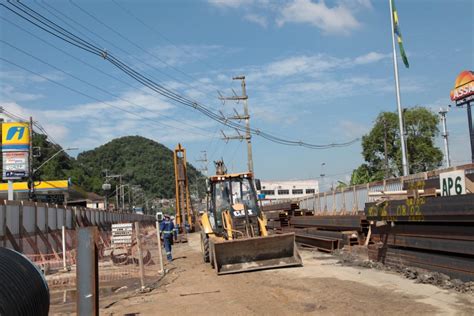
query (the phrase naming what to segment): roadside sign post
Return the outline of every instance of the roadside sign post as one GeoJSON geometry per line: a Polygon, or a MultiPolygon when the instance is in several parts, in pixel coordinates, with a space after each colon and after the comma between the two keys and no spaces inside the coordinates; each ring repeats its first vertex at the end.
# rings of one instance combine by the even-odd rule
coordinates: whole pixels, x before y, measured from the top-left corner
{"type": "Polygon", "coordinates": [[[29,160],[30,136],[30,127],[29,123],[21,122],[2,122],[1,131],[2,161],[3,166],[2,171],[3,169],[2,180],[8,180],[8,200],[14,200],[14,195],[13,180],[20,180],[29,176],[30,161],[29,160]]]}
{"type": "Polygon", "coordinates": [[[450,96],[451,100],[454,101],[457,107],[463,107],[465,104],[467,109],[468,123],[468,128],[470,137],[471,153],[471,160],[474,164],[474,130],[472,117],[471,104],[474,99],[474,72],[467,70],[461,72],[456,79],[454,87],[451,91],[450,96]]]}

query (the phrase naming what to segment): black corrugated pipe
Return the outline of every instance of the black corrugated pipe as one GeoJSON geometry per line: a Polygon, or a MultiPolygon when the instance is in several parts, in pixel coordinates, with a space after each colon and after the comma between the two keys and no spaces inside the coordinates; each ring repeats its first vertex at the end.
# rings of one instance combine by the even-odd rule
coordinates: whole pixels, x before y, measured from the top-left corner
{"type": "Polygon", "coordinates": [[[49,291],[46,281],[41,270],[26,257],[16,251],[6,248],[0,247],[0,316],[21,315],[35,315],[44,316],[48,315],[50,302],[49,291]]]}

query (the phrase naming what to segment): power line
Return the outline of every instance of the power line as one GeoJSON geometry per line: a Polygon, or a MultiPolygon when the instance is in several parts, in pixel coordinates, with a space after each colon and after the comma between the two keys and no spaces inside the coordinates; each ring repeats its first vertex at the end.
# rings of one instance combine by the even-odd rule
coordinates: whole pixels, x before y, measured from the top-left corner
{"type": "MultiPolygon", "coordinates": [[[[52,10],[53,10],[59,15],[61,15],[70,21],[73,22],[84,29],[93,34],[98,38],[115,48],[126,56],[149,68],[153,69],[158,72],[182,84],[194,89],[195,87],[165,72],[151,64],[144,61],[136,57],[130,52],[116,45],[96,32],[78,22],[69,16],[59,11],[46,3],[43,3],[47,6],[52,10]]],[[[90,40],[98,47],[99,45],[94,42],[89,36],[85,36],[90,40]]],[[[51,11],[44,7],[44,6],[39,5],[47,11],[51,13],[51,11]]],[[[85,34],[77,29],[77,28],[71,27],[80,33],[85,34]]],[[[106,51],[105,49],[101,49],[101,51],[106,51]]],[[[85,13],[88,14],[90,17],[90,13],[85,13]]],[[[57,15],[52,14],[56,17],[57,15]]]]}
{"type": "MultiPolygon", "coordinates": [[[[38,17],[34,16],[8,1],[8,3],[33,18],[39,21],[50,30],[46,29],[13,9],[1,3],[1,5],[22,18],[53,35],[66,41],[77,47],[94,54],[100,56],[114,65],[125,73],[145,86],[162,95],[178,103],[195,109],[212,119],[224,125],[240,131],[244,131],[246,127],[234,122],[230,122],[224,117],[213,112],[205,106],[195,101],[189,99],[171,90],[166,88],[140,73],[124,63],[110,53],[102,50],[73,34],[61,27],[45,18],[24,4],[19,3],[42,18],[47,20],[47,22],[42,21],[38,17]]],[[[307,142],[289,140],[278,137],[262,131],[258,129],[252,128],[250,132],[273,142],[290,146],[300,146],[315,149],[323,149],[348,146],[358,141],[360,139],[355,139],[349,142],[343,143],[335,143],[322,145],[306,143],[307,142]]]]}
{"type": "MultiPolygon", "coordinates": [[[[53,83],[83,96],[90,99],[121,111],[137,117],[144,120],[150,121],[156,124],[164,124],[148,117],[141,116],[135,113],[136,112],[129,111],[115,105],[110,104],[95,97],[89,95],[78,90],[51,79],[38,73],[28,69],[13,62],[4,58],[0,57],[0,60],[10,64],[19,68],[27,72],[53,83]]],[[[181,129],[177,127],[171,126],[172,128],[181,129]]],[[[202,136],[207,136],[206,134],[202,136]]],[[[165,134],[168,135],[170,134],[165,134]]]]}
{"type": "MultiPolygon", "coordinates": [[[[70,0],[70,3],[92,19],[112,32],[133,46],[137,48],[153,58],[157,60],[168,67],[193,80],[197,80],[195,78],[188,74],[180,70],[179,68],[175,67],[156,55],[151,53],[143,47],[135,42],[131,40],[124,35],[120,32],[111,27],[106,24],[100,19],[77,4],[70,0]]],[[[177,81],[192,88],[194,88],[193,86],[171,75],[163,73],[168,76],[172,79],[177,81]]]]}
{"type": "MultiPolygon", "coordinates": [[[[145,110],[145,111],[157,114],[161,116],[169,118],[178,122],[182,124],[187,125],[187,124],[181,121],[178,121],[170,117],[165,115],[158,112],[152,111],[147,108],[129,100],[125,99],[102,88],[88,82],[70,73],[66,72],[59,68],[31,54],[11,44],[0,39],[0,43],[1,42],[40,62],[46,65],[79,81],[100,91],[113,97],[126,102],[137,107],[145,110]]],[[[183,130],[189,132],[182,128],[177,127],[161,122],[159,124],[175,129],[183,130]]],[[[189,125],[192,127],[200,129],[206,132],[210,132],[202,128],[189,125]]],[[[206,136],[208,135],[200,134],[206,136]]]]}
{"type": "MultiPolygon", "coordinates": [[[[128,9],[123,6],[116,1],[112,0],[113,3],[120,8],[129,15],[131,16],[141,24],[155,34],[157,34],[166,41],[179,50],[181,50],[185,53],[191,55],[192,55],[192,53],[185,49],[181,47],[180,47],[171,40],[161,32],[155,28],[144,22],[144,21],[134,14],[128,9]]],[[[214,67],[213,67],[208,63],[205,60],[198,58],[199,61],[205,65],[211,70],[214,70],[214,67]]]]}
{"type": "MultiPolygon", "coordinates": [[[[3,108],[5,107],[0,106],[0,113],[4,113],[7,116],[18,121],[23,122],[29,123],[29,119],[22,117],[21,116],[8,111],[3,108]]],[[[53,145],[60,146],[57,142],[46,130],[38,121],[33,121],[33,125],[38,128],[41,132],[48,137],[50,141],[53,145]]]]}

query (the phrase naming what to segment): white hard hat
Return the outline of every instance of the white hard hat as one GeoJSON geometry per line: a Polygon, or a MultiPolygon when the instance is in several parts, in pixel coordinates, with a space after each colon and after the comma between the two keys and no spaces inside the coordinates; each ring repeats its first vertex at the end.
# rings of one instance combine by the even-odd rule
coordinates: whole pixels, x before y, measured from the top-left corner
{"type": "Polygon", "coordinates": [[[170,219],[173,220],[176,218],[173,216],[171,216],[170,219]]]}

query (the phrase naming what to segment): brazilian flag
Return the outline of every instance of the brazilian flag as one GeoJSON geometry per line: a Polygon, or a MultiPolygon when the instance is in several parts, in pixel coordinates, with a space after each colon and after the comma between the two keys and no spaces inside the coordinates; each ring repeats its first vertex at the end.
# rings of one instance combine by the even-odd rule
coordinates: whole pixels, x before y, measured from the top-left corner
{"type": "Polygon", "coordinates": [[[393,0],[391,0],[392,4],[392,11],[394,23],[394,33],[397,37],[397,39],[399,46],[400,52],[403,62],[407,69],[408,67],[409,69],[409,63],[404,49],[402,37],[399,24],[398,15],[395,5],[393,0]]]}

